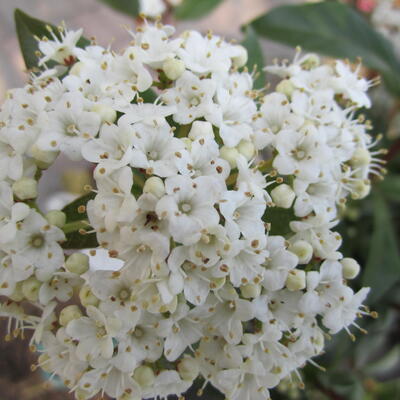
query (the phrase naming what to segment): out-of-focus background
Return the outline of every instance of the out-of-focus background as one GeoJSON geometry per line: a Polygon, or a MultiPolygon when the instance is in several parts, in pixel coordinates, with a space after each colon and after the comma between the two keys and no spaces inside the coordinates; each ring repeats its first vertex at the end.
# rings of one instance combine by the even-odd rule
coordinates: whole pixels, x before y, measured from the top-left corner
{"type": "MultiPolygon", "coordinates": [[[[345,333],[338,335],[330,344],[326,355],[317,361],[327,368],[327,373],[322,372],[311,366],[305,369],[306,390],[302,391],[282,385],[273,395],[273,399],[314,400],[400,400],[400,290],[392,276],[393,286],[381,280],[376,283],[386,288],[370,306],[380,312],[380,319],[362,324],[371,331],[368,336],[360,337],[354,345],[345,333]]],[[[26,80],[23,60],[20,52],[14,25],[13,14],[15,8],[20,8],[29,15],[57,25],[63,20],[70,29],[83,27],[85,37],[95,37],[100,44],[105,46],[111,43],[116,50],[123,47],[131,40],[125,29],[134,27],[134,19],[115,11],[98,0],[0,0],[0,103],[9,88],[22,86],[26,80]]],[[[56,380],[50,385],[44,385],[45,378],[39,370],[31,371],[31,364],[36,363],[37,355],[29,352],[28,340],[0,341],[0,400],[66,400],[72,398],[56,380]]],[[[390,150],[388,158],[390,174],[386,186],[379,187],[385,198],[385,206],[394,228],[390,234],[400,236],[400,214],[398,207],[400,203],[400,102],[382,87],[373,90],[374,111],[369,115],[375,124],[375,132],[390,133],[383,142],[390,150]]],[[[290,3],[305,3],[299,0],[224,0],[217,8],[203,18],[190,21],[175,21],[178,32],[188,29],[210,30],[229,39],[241,39],[240,26],[275,7],[290,3]]],[[[363,265],[367,265],[374,240],[382,244],[381,254],[388,252],[385,243],[386,231],[377,229],[375,214],[379,211],[371,197],[357,205],[350,205],[340,229],[346,246],[343,250],[345,256],[357,258],[363,265]]],[[[53,176],[62,175],[64,179],[45,179],[46,185],[41,190],[52,195],[59,193],[53,201],[64,201],[67,191],[75,197],[87,178],[83,169],[72,169],[62,160],[54,167],[59,170],[53,176]]],[[[266,63],[271,63],[276,58],[291,58],[294,53],[294,49],[264,38],[261,42],[266,63]]],[[[369,4],[391,0],[342,0],[360,8],[360,12],[368,13],[369,4]]],[[[383,256],[376,258],[374,264],[379,276],[384,276],[391,260],[383,256]]],[[[6,320],[0,323],[0,337],[5,336],[6,320]]],[[[391,249],[397,259],[398,251],[391,249]]],[[[362,285],[362,276],[356,283],[362,285]]],[[[215,400],[211,395],[207,400],[215,400]]],[[[50,208],[57,207],[55,202],[50,208]]],[[[394,1],[400,7],[400,1],[394,1]]],[[[400,261],[394,260],[400,267],[400,261]]]]}

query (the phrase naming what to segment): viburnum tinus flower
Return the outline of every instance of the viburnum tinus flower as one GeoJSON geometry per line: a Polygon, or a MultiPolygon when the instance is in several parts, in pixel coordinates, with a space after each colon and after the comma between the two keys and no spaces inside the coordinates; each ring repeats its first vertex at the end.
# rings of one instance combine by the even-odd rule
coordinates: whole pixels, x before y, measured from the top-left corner
{"type": "Polygon", "coordinates": [[[274,89],[255,90],[253,77],[246,68],[247,50],[215,35],[189,31],[175,38],[173,27],[145,22],[132,35],[130,46],[118,53],[97,44],[76,47],[82,32],[62,30],[51,39],[39,39],[40,65],[59,65],[33,74],[25,88],[10,90],[0,112],[0,294],[9,297],[0,306],[0,315],[8,317],[15,336],[25,329],[34,331],[32,340],[40,349],[39,365],[48,372],[59,376],[79,400],[104,393],[119,400],[161,399],[185,393],[197,378],[213,385],[231,400],[269,399],[269,391],[289,376],[300,384],[300,369],[324,351],[324,335],[346,330],[352,338],[357,315],[371,313],[362,305],[370,288],[353,291],[349,282],[361,270],[357,262],[340,253],[341,236],[334,230],[348,197],[359,200],[370,193],[370,175],[381,175],[379,154],[368,124],[353,117],[358,109],[371,106],[367,91],[371,83],[359,75],[359,69],[340,61],[325,66],[315,54],[297,55],[292,63],[270,65],[266,70],[282,78],[274,89]],[[95,188],[72,206],[43,215],[37,204],[37,181],[61,153],[73,161],[84,160],[92,167],[95,188]],[[120,262],[118,269],[96,268],[94,255],[101,249],[120,262]],[[154,102],[147,100],[152,90],[154,102]]]}

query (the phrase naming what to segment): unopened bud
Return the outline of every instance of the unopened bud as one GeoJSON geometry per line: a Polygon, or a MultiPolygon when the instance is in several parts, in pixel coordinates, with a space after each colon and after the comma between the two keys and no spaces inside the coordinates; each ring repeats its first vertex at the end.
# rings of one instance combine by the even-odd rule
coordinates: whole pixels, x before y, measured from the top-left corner
{"type": "Polygon", "coordinates": [[[276,91],[285,95],[289,98],[291,98],[292,95],[295,90],[296,89],[294,85],[290,80],[286,79],[284,79],[277,85],[276,90],[276,91]]]}
{"type": "Polygon", "coordinates": [[[200,370],[199,365],[197,360],[191,357],[186,357],[182,359],[182,360],[178,365],[178,371],[180,376],[184,381],[188,381],[192,382],[193,381],[198,377],[200,370]]]}
{"type": "Polygon", "coordinates": [[[22,291],[22,282],[18,282],[16,285],[12,294],[8,296],[10,299],[16,302],[22,301],[24,299],[24,295],[22,291]]]}
{"type": "Polygon", "coordinates": [[[158,177],[154,176],[149,178],[148,178],[145,183],[143,189],[143,193],[150,193],[157,197],[157,198],[161,198],[165,193],[165,188],[163,180],[158,177]]]}
{"type": "Polygon", "coordinates": [[[91,393],[80,388],[77,388],[74,393],[75,397],[76,400],[87,400],[93,397],[91,393]]]}
{"type": "Polygon", "coordinates": [[[46,214],[46,218],[48,222],[52,225],[56,226],[59,228],[63,228],[66,222],[66,214],[59,210],[51,210],[46,214]]]}
{"type": "Polygon", "coordinates": [[[32,276],[24,281],[22,284],[22,292],[25,298],[29,300],[30,301],[34,302],[38,300],[38,294],[42,283],[35,277],[32,276]]]}
{"type": "Polygon", "coordinates": [[[82,313],[78,306],[76,305],[69,305],[64,308],[61,312],[59,318],[59,322],[61,326],[67,326],[69,322],[73,320],[78,319],[82,317],[82,313]]]}
{"type": "Polygon", "coordinates": [[[240,154],[244,156],[247,161],[251,160],[254,157],[255,153],[255,148],[252,142],[244,140],[242,140],[238,145],[236,148],[240,154]]]}
{"type": "Polygon", "coordinates": [[[54,162],[60,153],[57,151],[45,151],[40,149],[37,145],[33,145],[30,151],[33,158],[38,168],[42,169],[46,169],[50,167],[54,162]]]}
{"type": "Polygon", "coordinates": [[[291,207],[296,196],[294,191],[293,190],[289,185],[285,184],[280,184],[280,185],[274,188],[271,192],[271,196],[273,201],[277,207],[281,207],[282,208],[287,209],[291,207]]]}
{"type": "Polygon", "coordinates": [[[66,269],[70,272],[76,274],[80,275],[88,271],[89,267],[89,256],[85,254],[78,252],[71,254],[66,261],[65,264],[66,269]]]}
{"type": "Polygon", "coordinates": [[[190,139],[195,140],[202,137],[210,137],[214,138],[214,133],[213,128],[211,123],[206,121],[194,121],[191,128],[189,133],[188,136],[190,139]]]}
{"type": "Polygon", "coordinates": [[[356,260],[352,258],[344,258],[339,262],[342,264],[343,270],[343,277],[346,279],[354,279],[359,274],[360,270],[360,266],[356,260]]]}
{"type": "Polygon", "coordinates": [[[296,269],[289,271],[288,276],[286,282],[286,286],[289,291],[296,291],[304,289],[306,286],[306,275],[305,271],[296,269]]]}
{"type": "Polygon", "coordinates": [[[147,388],[152,386],[154,382],[155,378],[155,375],[153,371],[149,366],[144,366],[144,365],[135,369],[133,376],[134,380],[142,387],[140,388],[147,388]]]}
{"type": "Polygon", "coordinates": [[[82,62],[76,62],[71,68],[69,72],[70,75],[78,76],[79,77],[81,72],[84,65],[84,63],[82,62]]]}
{"type": "Polygon", "coordinates": [[[231,168],[236,168],[237,164],[237,159],[239,156],[239,151],[235,148],[224,146],[222,146],[220,150],[220,157],[225,160],[230,164],[231,168]]]}
{"type": "Polygon", "coordinates": [[[85,307],[92,306],[96,307],[99,303],[99,299],[93,294],[90,287],[85,285],[81,289],[79,293],[79,297],[82,305],[85,307]]]}
{"type": "Polygon", "coordinates": [[[302,62],[301,65],[303,69],[308,70],[314,69],[320,65],[320,59],[318,56],[318,55],[310,53],[305,57],[304,57],[302,62]]]}
{"type": "Polygon", "coordinates": [[[261,292],[261,287],[260,285],[250,284],[246,284],[248,285],[241,286],[240,289],[242,296],[247,299],[260,297],[259,296],[261,292]]]}
{"type": "Polygon", "coordinates": [[[366,149],[362,148],[357,148],[354,152],[350,162],[353,167],[361,167],[370,164],[371,160],[371,156],[370,152],[366,149]]]}
{"type": "Polygon", "coordinates": [[[190,138],[186,137],[181,138],[180,139],[184,144],[185,148],[189,151],[191,151],[192,146],[193,142],[190,138]]]}
{"type": "Polygon", "coordinates": [[[42,370],[48,373],[52,373],[53,371],[51,368],[51,363],[49,362],[50,358],[47,353],[44,353],[40,355],[38,359],[38,363],[42,370]]]}
{"type": "Polygon", "coordinates": [[[185,70],[185,65],[183,61],[174,58],[170,58],[165,61],[162,68],[167,78],[174,81],[175,80],[182,76],[185,70]]]}
{"type": "Polygon", "coordinates": [[[248,60],[248,54],[247,49],[240,45],[238,45],[234,48],[238,50],[238,54],[236,56],[232,57],[232,61],[233,67],[239,68],[243,67],[247,64],[248,60]]]}
{"type": "Polygon", "coordinates": [[[25,200],[34,199],[36,198],[38,194],[37,189],[37,181],[32,178],[24,177],[16,181],[12,186],[13,192],[16,197],[21,200],[25,200]]]}
{"type": "Polygon", "coordinates": [[[290,245],[289,249],[292,253],[296,254],[299,260],[299,264],[306,264],[311,260],[313,253],[313,248],[310,243],[307,242],[303,240],[299,240],[290,245]]]}
{"type": "Polygon", "coordinates": [[[371,184],[364,182],[366,181],[361,180],[357,182],[353,186],[354,191],[351,193],[351,197],[355,200],[362,199],[369,195],[371,188],[371,184]]]}
{"type": "Polygon", "coordinates": [[[93,105],[92,110],[92,111],[97,113],[100,117],[102,122],[112,123],[116,120],[117,116],[117,114],[115,110],[109,106],[102,104],[98,103],[93,105]]]}

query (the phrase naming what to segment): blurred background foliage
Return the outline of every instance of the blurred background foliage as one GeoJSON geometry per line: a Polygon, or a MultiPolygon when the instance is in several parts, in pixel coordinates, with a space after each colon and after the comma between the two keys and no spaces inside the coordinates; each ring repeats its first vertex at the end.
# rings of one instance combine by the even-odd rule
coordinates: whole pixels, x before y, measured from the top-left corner
{"type": "MultiPolygon", "coordinates": [[[[242,44],[249,50],[248,69],[258,66],[256,88],[264,87],[268,81],[261,69],[263,65],[273,63],[274,54],[263,54],[261,43],[266,38],[292,47],[301,46],[304,51],[312,51],[328,57],[341,57],[357,63],[360,56],[365,67],[363,72],[370,80],[380,75],[382,84],[371,89],[373,107],[362,112],[372,123],[374,135],[382,134],[381,147],[386,147],[387,175],[385,180],[370,177],[374,182],[372,194],[361,202],[350,202],[343,214],[339,230],[343,237],[342,253],[347,257],[355,257],[364,267],[354,286],[370,286],[372,290],[367,305],[379,314],[379,319],[362,319],[360,324],[369,334],[357,333],[355,343],[345,331],[328,341],[325,354],[317,360],[321,368],[309,365],[302,371],[306,388],[293,387],[290,382],[284,382],[272,394],[273,399],[342,400],[400,400],[400,255],[399,251],[400,219],[400,54],[396,54],[395,48],[400,46],[378,32],[371,23],[371,14],[378,0],[330,1],[316,1],[279,6],[241,27],[243,34],[242,44]]],[[[24,357],[21,343],[1,344],[0,369],[8,371],[0,377],[1,400],[30,399],[68,399],[69,395],[53,389],[49,391],[38,384],[38,377],[29,370],[30,357],[24,357]],[[31,385],[28,391],[16,383],[28,378],[31,385]],[[7,380],[16,382],[10,395],[7,391],[7,380]]],[[[174,8],[170,5],[163,18],[166,22],[204,18],[222,4],[225,0],[182,0],[174,8]]],[[[41,23],[20,12],[16,12],[17,30],[25,61],[29,66],[34,46],[28,35],[43,34],[41,23]]],[[[139,0],[97,0],[132,18],[139,18],[139,0]]],[[[207,387],[202,398],[209,400],[224,399],[221,395],[207,387]]],[[[197,388],[193,388],[187,395],[187,399],[196,399],[197,388]]],[[[394,1],[395,7],[400,7],[400,1],[394,1]]],[[[395,32],[394,38],[400,38],[400,32],[395,32]]]]}

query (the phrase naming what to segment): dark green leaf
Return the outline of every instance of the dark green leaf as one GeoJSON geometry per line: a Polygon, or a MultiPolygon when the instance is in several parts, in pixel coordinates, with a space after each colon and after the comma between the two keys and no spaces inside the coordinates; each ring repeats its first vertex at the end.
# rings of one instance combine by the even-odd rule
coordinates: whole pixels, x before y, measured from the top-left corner
{"type": "Polygon", "coordinates": [[[392,219],[388,205],[382,195],[376,192],[374,196],[374,229],[371,241],[367,265],[363,277],[363,286],[370,286],[372,290],[368,298],[371,303],[375,302],[400,279],[400,257],[395,231],[392,223],[392,219]]]}
{"type": "Polygon", "coordinates": [[[101,2],[106,4],[116,10],[127,15],[134,17],[138,16],[139,12],[139,4],[138,0],[100,0],[101,2]]]}
{"type": "Polygon", "coordinates": [[[99,246],[95,233],[88,234],[84,235],[78,232],[73,232],[66,234],[66,241],[62,245],[63,249],[76,249],[95,248],[99,246]]]}
{"type": "Polygon", "coordinates": [[[245,35],[244,39],[241,44],[247,49],[248,53],[248,59],[247,66],[251,72],[255,66],[257,66],[258,76],[254,83],[254,88],[258,89],[264,87],[266,82],[265,79],[265,74],[262,69],[264,66],[264,58],[261,46],[258,37],[251,25],[247,25],[249,26],[244,27],[244,31],[245,35]]]}
{"type": "Polygon", "coordinates": [[[175,8],[175,15],[177,19],[195,19],[203,17],[209,13],[220,4],[224,0],[184,0],[179,6],[175,8]]]}
{"type": "Polygon", "coordinates": [[[339,58],[347,58],[354,61],[357,57],[361,57],[365,65],[380,72],[386,83],[389,90],[400,96],[400,63],[396,58],[391,43],[373,29],[365,19],[349,6],[336,2],[322,2],[314,4],[293,5],[278,7],[252,22],[255,31],[269,39],[294,46],[300,46],[309,51],[313,51],[339,58]]]}
{"type": "Polygon", "coordinates": [[[291,232],[290,226],[290,222],[296,220],[296,218],[294,214],[293,209],[285,209],[277,207],[268,207],[263,217],[263,221],[271,224],[271,228],[269,232],[272,235],[286,235],[291,232]]]}
{"type": "Polygon", "coordinates": [[[96,195],[96,193],[92,192],[80,197],[63,208],[62,210],[66,215],[66,222],[69,223],[78,221],[83,220],[87,220],[87,216],[86,211],[82,213],[78,212],[78,208],[81,206],[86,206],[86,205],[88,201],[93,199],[96,195]]]}
{"type": "MultiPolygon", "coordinates": [[[[38,58],[36,54],[38,50],[38,43],[34,36],[41,38],[44,37],[52,38],[51,34],[45,26],[50,26],[59,38],[58,28],[48,23],[32,17],[28,15],[19,9],[16,9],[14,13],[17,34],[22,54],[27,68],[30,69],[38,67],[38,58]]],[[[83,37],[82,37],[77,44],[80,47],[85,47],[91,42],[83,37]]]]}

